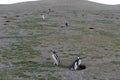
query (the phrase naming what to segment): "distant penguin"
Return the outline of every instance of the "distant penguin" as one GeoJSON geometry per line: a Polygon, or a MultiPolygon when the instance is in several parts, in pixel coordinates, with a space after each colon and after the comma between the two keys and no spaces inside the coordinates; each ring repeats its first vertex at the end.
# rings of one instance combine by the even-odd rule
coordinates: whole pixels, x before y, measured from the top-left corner
{"type": "Polygon", "coordinates": [[[72,71],[73,70],[77,70],[81,64],[81,58],[79,56],[73,63],[71,66],[72,71]]]}
{"type": "Polygon", "coordinates": [[[45,18],[45,16],[43,14],[42,17],[43,21],[45,18]]]}
{"type": "Polygon", "coordinates": [[[52,58],[55,65],[59,65],[60,63],[60,61],[59,56],[58,56],[56,51],[53,51],[52,54],[52,58]]]}
{"type": "Polygon", "coordinates": [[[67,21],[65,20],[64,24],[66,28],[67,27],[69,26],[69,25],[67,21]]]}
{"type": "Polygon", "coordinates": [[[49,7],[48,11],[51,12],[51,9],[49,7]]]}

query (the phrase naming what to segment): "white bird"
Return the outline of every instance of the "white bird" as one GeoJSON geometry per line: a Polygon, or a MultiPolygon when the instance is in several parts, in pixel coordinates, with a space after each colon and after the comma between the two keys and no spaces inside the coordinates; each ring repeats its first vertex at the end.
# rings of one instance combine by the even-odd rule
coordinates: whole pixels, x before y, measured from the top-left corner
{"type": "Polygon", "coordinates": [[[53,50],[52,54],[52,58],[55,65],[59,65],[60,64],[60,60],[55,50],[54,52],[53,50]]]}

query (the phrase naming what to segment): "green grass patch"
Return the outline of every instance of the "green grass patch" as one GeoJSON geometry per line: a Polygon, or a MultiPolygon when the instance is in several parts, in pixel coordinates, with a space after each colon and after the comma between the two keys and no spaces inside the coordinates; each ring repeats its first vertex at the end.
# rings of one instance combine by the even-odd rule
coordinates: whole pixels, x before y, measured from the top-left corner
{"type": "Polygon", "coordinates": [[[95,55],[97,56],[93,56],[92,59],[101,59],[105,56],[95,55]]]}
{"type": "Polygon", "coordinates": [[[25,74],[25,72],[33,73],[33,72],[51,72],[51,73],[54,73],[55,71],[54,69],[51,70],[51,69],[49,69],[49,67],[56,67],[52,64],[47,62],[47,63],[42,63],[41,65],[40,63],[37,62],[34,62],[34,61],[18,61],[18,62],[15,62],[13,64],[14,65],[13,67],[14,67],[12,71],[13,71],[13,75],[19,76],[18,77],[22,77],[22,78],[30,78],[30,77],[34,77],[34,76],[29,76],[29,75],[25,74]],[[45,67],[47,67],[45,68],[45,67]],[[44,67],[44,68],[43,68],[44,67]],[[46,69],[47,68],[47,69],[46,69]]]}
{"type": "Polygon", "coordinates": [[[96,20],[96,22],[106,24],[113,24],[113,21],[111,20],[96,20]]]}
{"type": "Polygon", "coordinates": [[[47,19],[43,20],[42,18],[32,18],[21,22],[17,22],[16,25],[20,27],[18,28],[27,29],[33,29],[34,28],[43,29],[43,26],[45,25],[39,24],[37,24],[37,22],[41,23],[48,22],[50,21],[47,19]]]}
{"type": "Polygon", "coordinates": [[[7,68],[4,68],[0,69],[0,80],[14,80],[12,79],[13,77],[13,76],[10,71],[10,69],[6,67],[7,68]]]}
{"type": "Polygon", "coordinates": [[[34,23],[28,23],[24,22],[26,23],[16,23],[17,26],[19,26],[19,28],[26,29],[31,29],[35,28],[39,29],[43,29],[43,25],[38,24],[34,23]]]}
{"type": "Polygon", "coordinates": [[[15,62],[13,63],[14,67],[13,70],[13,74],[19,77],[28,78],[31,76],[25,74],[25,72],[32,72],[37,71],[40,65],[39,63],[31,61],[18,61],[20,62],[15,62]]]}
{"type": "Polygon", "coordinates": [[[50,75],[48,78],[48,80],[60,80],[60,79],[50,75]]]}
{"type": "Polygon", "coordinates": [[[112,64],[120,65],[120,61],[111,61],[112,64]]]}
{"type": "Polygon", "coordinates": [[[47,80],[44,78],[34,78],[31,80],[47,80]]]}
{"type": "Polygon", "coordinates": [[[56,66],[52,64],[54,63],[46,62],[39,65],[42,67],[54,67],[56,66]]]}
{"type": "Polygon", "coordinates": [[[69,56],[80,56],[80,54],[69,54],[69,56]]]}
{"type": "Polygon", "coordinates": [[[46,58],[47,60],[51,60],[51,58],[46,58]]]}
{"type": "Polygon", "coordinates": [[[15,39],[22,38],[34,38],[42,35],[44,34],[40,34],[36,35],[32,35],[24,36],[17,35],[5,36],[0,36],[0,39],[13,38],[17,38],[15,39]]]}
{"type": "Polygon", "coordinates": [[[40,64],[36,62],[30,61],[22,61],[18,62],[12,63],[17,66],[21,66],[22,64],[22,66],[31,67],[36,67],[40,66],[40,64]]]}
{"type": "Polygon", "coordinates": [[[76,24],[85,24],[87,22],[85,21],[80,21],[76,20],[72,20],[70,21],[76,24]]]}
{"type": "Polygon", "coordinates": [[[15,75],[18,77],[26,78],[30,78],[31,77],[27,75],[22,72],[17,72],[19,71],[15,72],[15,75]]]}
{"type": "Polygon", "coordinates": [[[47,18],[43,20],[42,18],[30,18],[28,19],[20,22],[23,23],[29,23],[42,22],[46,22],[50,20],[47,18]]]}
{"type": "Polygon", "coordinates": [[[100,30],[96,32],[100,33],[98,34],[105,36],[114,38],[118,36],[114,34],[113,33],[101,30],[100,30]]]}
{"type": "Polygon", "coordinates": [[[2,48],[2,52],[1,53],[2,57],[5,57],[9,59],[12,58],[22,59],[35,57],[36,56],[40,56],[41,54],[41,52],[37,50],[33,50],[30,44],[20,42],[18,43],[12,43],[9,47],[11,48],[9,49],[2,48]]]}
{"type": "MultiPolygon", "coordinates": [[[[15,66],[21,66],[25,67],[23,66],[30,68],[35,68],[36,69],[40,67],[55,67],[55,65],[53,65],[53,64],[49,62],[41,63],[41,64],[37,62],[29,61],[22,61],[13,63],[15,66]]],[[[26,70],[27,70],[27,69],[26,68],[26,70]]]]}

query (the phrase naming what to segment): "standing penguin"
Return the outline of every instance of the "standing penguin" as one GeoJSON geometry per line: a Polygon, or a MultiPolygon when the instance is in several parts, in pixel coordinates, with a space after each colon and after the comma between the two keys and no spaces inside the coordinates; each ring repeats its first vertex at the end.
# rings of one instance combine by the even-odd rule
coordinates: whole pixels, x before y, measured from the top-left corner
{"type": "Polygon", "coordinates": [[[65,22],[65,26],[68,27],[69,26],[68,23],[69,22],[65,22]]]}
{"type": "Polygon", "coordinates": [[[42,15],[42,19],[45,20],[45,15],[42,15]]]}
{"type": "Polygon", "coordinates": [[[81,59],[83,58],[78,57],[73,63],[71,66],[72,71],[73,70],[77,70],[81,64],[81,59]]]}
{"type": "Polygon", "coordinates": [[[60,61],[59,56],[58,56],[56,51],[53,51],[52,54],[52,58],[55,65],[59,65],[60,63],[60,61]]]}

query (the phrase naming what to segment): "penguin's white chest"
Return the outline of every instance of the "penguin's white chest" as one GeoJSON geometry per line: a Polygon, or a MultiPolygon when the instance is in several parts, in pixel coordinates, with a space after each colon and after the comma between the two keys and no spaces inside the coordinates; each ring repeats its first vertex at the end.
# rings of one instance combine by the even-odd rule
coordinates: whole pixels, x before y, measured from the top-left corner
{"type": "Polygon", "coordinates": [[[74,64],[74,70],[77,70],[78,67],[77,62],[74,64]]]}
{"type": "Polygon", "coordinates": [[[79,66],[81,64],[81,60],[79,60],[78,63],[79,66]]]}
{"type": "Polygon", "coordinates": [[[45,18],[45,16],[43,14],[42,17],[43,21],[45,18]]]}
{"type": "Polygon", "coordinates": [[[58,62],[55,56],[56,55],[52,55],[52,60],[53,58],[54,63],[58,65],[58,62]]]}

